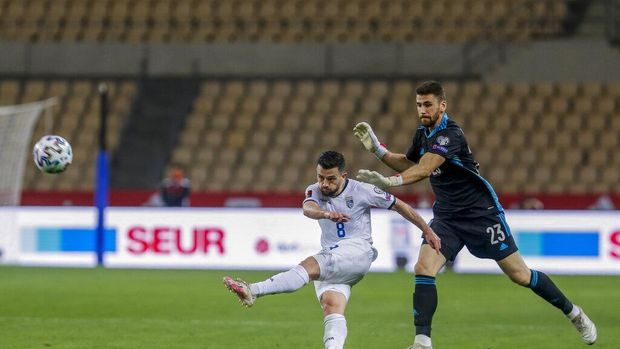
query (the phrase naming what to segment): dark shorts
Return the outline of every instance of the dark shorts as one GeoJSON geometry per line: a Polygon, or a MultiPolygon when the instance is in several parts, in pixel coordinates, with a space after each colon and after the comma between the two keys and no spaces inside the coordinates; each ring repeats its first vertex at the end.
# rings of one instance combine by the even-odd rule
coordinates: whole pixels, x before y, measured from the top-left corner
{"type": "Polygon", "coordinates": [[[447,261],[453,261],[464,245],[475,256],[479,258],[492,259],[498,261],[510,255],[518,250],[503,213],[502,214],[470,218],[436,218],[431,221],[429,225],[441,239],[441,251],[447,261]]]}

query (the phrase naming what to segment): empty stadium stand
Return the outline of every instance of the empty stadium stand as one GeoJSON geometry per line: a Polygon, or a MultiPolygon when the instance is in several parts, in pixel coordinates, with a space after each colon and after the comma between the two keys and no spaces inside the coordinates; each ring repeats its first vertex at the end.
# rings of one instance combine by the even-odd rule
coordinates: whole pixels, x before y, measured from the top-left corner
{"type": "Polygon", "coordinates": [[[418,1],[312,0],[279,1],[275,0],[150,0],[0,0],[0,40],[31,42],[67,41],[90,42],[268,42],[406,42],[416,41],[437,42],[460,42],[476,39],[519,41],[560,35],[569,13],[566,1],[542,0],[490,0],[484,1],[422,0],[418,1]]]}
{"type": "MultiPolygon", "coordinates": [[[[280,80],[256,79],[252,80],[204,80],[171,154],[161,154],[167,161],[186,165],[195,191],[255,191],[298,192],[314,180],[314,159],[320,151],[331,148],[340,150],[348,157],[350,170],[369,168],[386,171],[374,158],[365,152],[350,131],[357,122],[368,121],[391,149],[404,152],[418,123],[414,98],[417,81],[372,79],[280,80]]],[[[577,83],[509,83],[466,81],[445,83],[448,96],[449,114],[464,128],[470,144],[481,166],[482,174],[492,182],[498,191],[508,193],[565,193],[614,192],[620,190],[620,158],[618,154],[620,122],[616,115],[620,101],[620,84],[595,82],[577,83]]],[[[55,96],[61,99],[53,114],[51,127],[43,116],[34,132],[35,138],[50,131],[64,135],[72,142],[75,154],[73,168],[61,177],[41,174],[32,166],[27,167],[25,188],[36,190],[92,190],[99,100],[96,96],[96,80],[0,80],[0,99],[3,104],[13,104],[55,96]]],[[[116,149],[137,93],[135,81],[109,81],[111,106],[109,137],[112,157],[117,156],[116,149]]],[[[400,189],[413,194],[430,190],[425,183],[400,189]]]]}
{"type": "MultiPolygon", "coordinates": [[[[72,169],[62,176],[45,176],[28,165],[24,183],[26,191],[92,191],[99,104],[95,86],[104,79],[110,87],[111,114],[108,132],[114,177],[112,185],[118,188],[152,187],[165,173],[164,166],[178,162],[186,167],[195,192],[218,192],[299,193],[314,179],[314,160],[320,151],[331,148],[345,152],[352,172],[365,168],[390,171],[364,151],[350,130],[358,121],[368,121],[391,149],[404,152],[417,125],[414,89],[426,72],[401,63],[412,62],[411,51],[425,51],[425,43],[442,44],[443,56],[427,74],[445,80],[450,115],[463,127],[484,175],[500,193],[541,194],[620,193],[619,117],[620,83],[599,73],[618,70],[606,63],[618,57],[613,47],[598,41],[601,67],[593,81],[561,78],[572,66],[546,73],[552,62],[529,69],[532,61],[543,60],[553,47],[571,53],[573,43],[556,40],[556,45],[527,51],[549,39],[571,35],[589,2],[584,0],[421,0],[417,1],[313,0],[0,0],[0,42],[13,52],[0,77],[0,106],[56,97],[60,100],[50,116],[40,119],[33,137],[52,132],[66,136],[74,146],[75,158],[72,169]],[[282,49],[301,47],[317,43],[325,52],[309,59],[321,63],[308,68],[302,64],[289,74],[266,68],[282,49]],[[88,52],[90,58],[57,72],[54,54],[38,59],[48,65],[31,64],[33,52],[49,52],[88,52]],[[370,54],[377,42],[396,52],[355,62],[355,70],[347,70],[347,56],[370,54]],[[169,95],[165,84],[149,90],[160,77],[192,80],[191,92],[175,88],[169,95]],[[153,151],[151,156],[148,180],[139,176],[141,167],[131,161],[144,151],[153,151]],[[127,47],[138,50],[108,67],[105,55],[123,52],[127,47]],[[164,132],[169,125],[166,144],[150,147],[154,135],[164,132]],[[226,60],[232,51],[246,59],[227,64],[226,60]],[[88,61],[101,56],[98,69],[90,72],[88,61]],[[385,67],[375,62],[388,62],[386,70],[363,70],[368,66],[385,67]],[[116,151],[121,144],[128,152],[123,155],[116,151]],[[153,107],[167,115],[155,116],[153,107]],[[193,51],[196,47],[214,51],[193,51]],[[523,71],[535,71],[524,78],[523,71]]],[[[405,195],[430,192],[426,182],[397,190],[405,195]]],[[[591,53],[580,44],[580,58],[591,53]]]]}
{"type": "MultiPolygon", "coordinates": [[[[203,83],[178,145],[170,160],[189,166],[194,186],[197,190],[218,190],[301,191],[306,183],[314,181],[314,159],[319,151],[329,148],[339,149],[346,154],[352,171],[362,168],[386,169],[364,151],[351,134],[351,127],[360,121],[368,121],[392,149],[404,152],[418,123],[414,98],[416,82],[407,80],[210,80],[203,83]]],[[[619,165],[615,150],[618,144],[619,123],[613,116],[620,100],[618,83],[488,83],[470,81],[446,83],[449,101],[449,113],[465,129],[469,142],[481,165],[483,175],[491,180],[499,191],[533,193],[541,192],[564,193],[605,192],[619,190],[618,173],[612,169],[619,165]],[[581,132],[586,127],[590,132],[581,132]]],[[[407,188],[415,193],[429,190],[424,184],[407,188]]]]}
{"type": "MultiPolygon", "coordinates": [[[[122,130],[136,91],[136,84],[132,81],[98,81],[85,79],[69,80],[56,79],[46,80],[22,80],[11,79],[0,81],[0,105],[7,105],[31,102],[56,96],[58,103],[50,112],[40,118],[33,133],[32,146],[40,136],[53,133],[61,135],[71,142],[74,154],[71,170],[60,176],[49,175],[38,171],[35,166],[26,166],[24,188],[35,190],[89,190],[93,188],[95,166],[94,165],[97,147],[96,141],[99,124],[99,102],[97,87],[99,82],[105,82],[108,86],[111,103],[109,107],[108,141],[110,152],[114,153],[119,143],[122,130]]],[[[31,153],[27,153],[27,164],[32,164],[31,153]]]]}

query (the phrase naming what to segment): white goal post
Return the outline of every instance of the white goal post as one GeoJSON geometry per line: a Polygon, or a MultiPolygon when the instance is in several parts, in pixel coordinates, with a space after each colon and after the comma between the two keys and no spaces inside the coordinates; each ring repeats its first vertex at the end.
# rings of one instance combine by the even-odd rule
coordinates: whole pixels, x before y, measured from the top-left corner
{"type": "MultiPolygon", "coordinates": [[[[28,158],[26,154],[30,152],[31,137],[37,121],[41,114],[56,103],[56,98],[51,98],[46,100],[19,105],[5,106],[0,106],[0,206],[18,206],[20,202],[23,179],[25,166],[28,158]]],[[[46,129],[51,129],[51,125],[47,125],[46,129]]]]}

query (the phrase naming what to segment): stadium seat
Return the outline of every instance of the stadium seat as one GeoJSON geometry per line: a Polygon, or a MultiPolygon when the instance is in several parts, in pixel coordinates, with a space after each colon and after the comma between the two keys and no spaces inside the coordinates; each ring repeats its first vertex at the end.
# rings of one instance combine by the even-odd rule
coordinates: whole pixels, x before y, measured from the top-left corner
{"type": "Polygon", "coordinates": [[[533,84],[533,92],[536,96],[540,97],[549,98],[554,96],[555,92],[555,84],[551,82],[539,82],[535,84],[533,84]]]}
{"type": "MultiPolygon", "coordinates": [[[[53,180],[37,171],[31,166],[26,166],[25,187],[40,190],[90,190],[93,186],[92,174],[97,145],[95,136],[99,128],[99,105],[94,86],[94,82],[85,80],[24,80],[24,91],[19,101],[14,99],[13,103],[34,101],[57,96],[57,104],[50,113],[51,117],[42,116],[34,127],[33,138],[37,139],[44,134],[55,133],[62,135],[72,143],[74,154],[73,162],[67,176],[63,176],[62,180],[53,180]]],[[[118,82],[106,82],[110,91],[110,112],[108,116],[108,147],[112,153],[116,150],[120,137],[121,127],[128,111],[126,106],[117,106],[127,99],[131,100],[135,91],[134,82],[116,81],[118,82]]],[[[0,82],[2,96],[7,91],[12,94],[16,86],[12,80],[0,82]]]]}
{"type": "MultiPolygon", "coordinates": [[[[418,124],[414,102],[416,81],[377,78],[365,80],[355,79],[279,80],[259,79],[208,79],[202,83],[176,147],[170,155],[170,161],[184,164],[196,190],[272,190],[296,192],[314,181],[313,164],[319,151],[331,148],[345,152],[350,166],[355,169],[367,168],[385,171],[385,167],[363,149],[351,131],[356,122],[368,121],[382,140],[394,151],[406,152],[418,124]],[[268,170],[263,167],[277,168],[288,167],[287,171],[268,170]],[[238,183],[232,183],[230,175],[239,177],[238,183]]],[[[615,150],[619,145],[620,120],[615,117],[620,94],[616,83],[556,83],[543,82],[523,83],[468,81],[447,81],[448,111],[453,119],[463,127],[484,175],[500,190],[523,192],[583,192],[618,188],[618,173],[609,169],[620,166],[620,158],[615,150]],[[582,135],[584,127],[593,132],[582,135]],[[573,187],[575,180],[583,183],[573,187]]],[[[69,80],[4,79],[0,81],[0,101],[11,104],[53,96],[60,97],[53,122],[53,130],[66,135],[75,146],[75,173],[60,181],[46,179],[31,168],[26,171],[25,187],[38,190],[69,189],[91,189],[96,142],[92,135],[98,128],[97,81],[86,79],[69,80]]],[[[111,101],[109,139],[113,140],[110,149],[114,150],[121,138],[120,132],[138,89],[134,81],[121,80],[109,83],[111,101]]],[[[409,193],[423,193],[430,188],[423,184],[399,190],[409,193]]],[[[35,136],[45,131],[42,118],[35,128],[35,136]]],[[[175,13],[175,5],[168,3],[171,12],[175,13]]],[[[359,7],[360,12],[366,11],[367,4],[359,7]]],[[[219,9],[221,17],[229,10],[219,9]]],[[[300,4],[295,11],[308,7],[300,4]]],[[[453,6],[446,2],[441,7],[453,6]]]]}
{"type": "Polygon", "coordinates": [[[20,85],[18,81],[14,80],[4,80],[0,85],[0,105],[11,105],[17,103],[17,99],[19,95],[20,89],[20,85]]]}

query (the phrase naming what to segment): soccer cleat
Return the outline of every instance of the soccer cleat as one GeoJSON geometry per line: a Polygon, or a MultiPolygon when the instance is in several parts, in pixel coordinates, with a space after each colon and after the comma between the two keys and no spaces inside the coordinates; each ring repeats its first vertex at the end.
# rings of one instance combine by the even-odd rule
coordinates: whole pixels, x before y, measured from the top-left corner
{"type": "Polygon", "coordinates": [[[597,330],[595,325],[587,316],[581,307],[574,305],[579,311],[578,315],[573,319],[571,321],[575,327],[580,333],[582,338],[586,344],[591,345],[595,343],[597,339],[597,330]]]}
{"type": "Polygon", "coordinates": [[[430,346],[425,346],[419,343],[414,343],[414,344],[408,347],[407,349],[432,349],[432,347],[430,346]]]}
{"type": "Polygon", "coordinates": [[[227,287],[229,291],[235,293],[238,297],[241,303],[246,307],[250,307],[255,303],[256,297],[252,295],[249,285],[244,281],[238,278],[234,280],[226,275],[223,279],[223,284],[227,287]]]}

